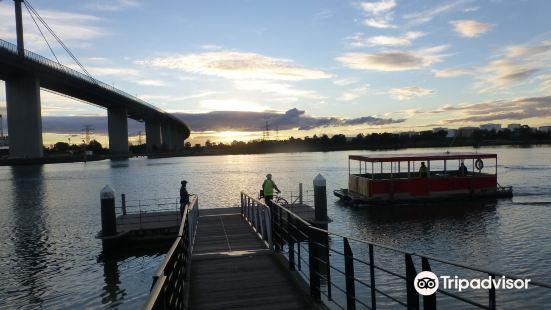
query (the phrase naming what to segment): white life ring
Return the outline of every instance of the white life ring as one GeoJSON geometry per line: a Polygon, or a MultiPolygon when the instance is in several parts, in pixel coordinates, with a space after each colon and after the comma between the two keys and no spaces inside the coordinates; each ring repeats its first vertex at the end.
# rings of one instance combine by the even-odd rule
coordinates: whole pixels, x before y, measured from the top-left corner
{"type": "Polygon", "coordinates": [[[483,161],[480,158],[475,161],[475,166],[479,171],[483,169],[484,165],[483,161]]]}

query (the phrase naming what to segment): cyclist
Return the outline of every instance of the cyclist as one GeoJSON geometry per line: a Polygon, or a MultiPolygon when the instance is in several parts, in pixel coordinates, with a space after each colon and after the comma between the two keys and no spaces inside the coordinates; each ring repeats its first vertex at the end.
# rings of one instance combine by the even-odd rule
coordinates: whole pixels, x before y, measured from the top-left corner
{"type": "Polygon", "coordinates": [[[273,198],[273,192],[274,188],[276,190],[278,194],[281,193],[274,181],[272,180],[272,176],[271,174],[267,174],[265,179],[262,185],[263,194],[265,199],[265,203],[269,206],[271,205],[271,201],[273,198]]]}

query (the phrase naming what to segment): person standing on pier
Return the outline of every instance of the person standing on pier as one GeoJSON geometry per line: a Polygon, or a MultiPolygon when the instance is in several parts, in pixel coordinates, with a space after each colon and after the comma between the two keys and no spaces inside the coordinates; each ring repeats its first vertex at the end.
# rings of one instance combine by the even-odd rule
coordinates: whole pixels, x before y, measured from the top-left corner
{"type": "Polygon", "coordinates": [[[263,193],[265,200],[266,205],[271,206],[271,201],[273,198],[273,192],[274,188],[278,194],[281,193],[274,181],[272,180],[272,176],[271,174],[267,174],[265,179],[262,185],[263,193]]]}
{"type": "Polygon", "coordinates": [[[180,197],[180,213],[182,217],[184,212],[186,206],[189,202],[189,194],[186,188],[187,182],[188,181],[183,180],[182,182],[181,180],[180,197]]]}

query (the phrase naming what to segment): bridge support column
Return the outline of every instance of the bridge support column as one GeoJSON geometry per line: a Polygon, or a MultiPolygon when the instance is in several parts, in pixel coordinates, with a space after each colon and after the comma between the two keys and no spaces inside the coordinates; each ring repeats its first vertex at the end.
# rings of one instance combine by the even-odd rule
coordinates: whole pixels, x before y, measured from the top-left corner
{"type": "Polygon", "coordinates": [[[172,132],[170,127],[168,124],[162,123],[161,126],[162,144],[164,149],[167,150],[173,150],[172,137],[172,132]]]}
{"type": "Polygon", "coordinates": [[[30,77],[21,76],[5,79],[8,122],[10,157],[19,157],[32,158],[43,157],[42,123],[41,116],[40,83],[36,78],[30,77]]]}
{"type": "Polygon", "coordinates": [[[146,120],[145,122],[146,140],[147,151],[152,152],[150,151],[160,150],[161,148],[161,130],[160,123],[157,121],[150,121],[146,120]]]}
{"type": "Polygon", "coordinates": [[[109,150],[112,155],[125,155],[129,153],[128,132],[127,112],[126,108],[108,108],[108,126],[109,146],[109,150]]]}
{"type": "Polygon", "coordinates": [[[183,149],[184,147],[184,136],[181,132],[176,129],[174,129],[170,132],[172,132],[172,141],[173,149],[177,151],[179,151],[183,149]]]}

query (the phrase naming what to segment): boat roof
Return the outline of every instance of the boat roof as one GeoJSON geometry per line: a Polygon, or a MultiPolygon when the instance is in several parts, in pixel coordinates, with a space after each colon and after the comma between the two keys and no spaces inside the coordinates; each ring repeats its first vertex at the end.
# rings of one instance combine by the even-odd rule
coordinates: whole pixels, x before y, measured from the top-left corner
{"type": "Polygon", "coordinates": [[[469,152],[436,152],[434,153],[409,153],[387,154],[365,155],[349,155],[349,160],[353,160],[369,162],[385,162],[408,161],[425,161],[432,160],[473,159],[493,158],[497,158],[497,154],[469,152]]]}

